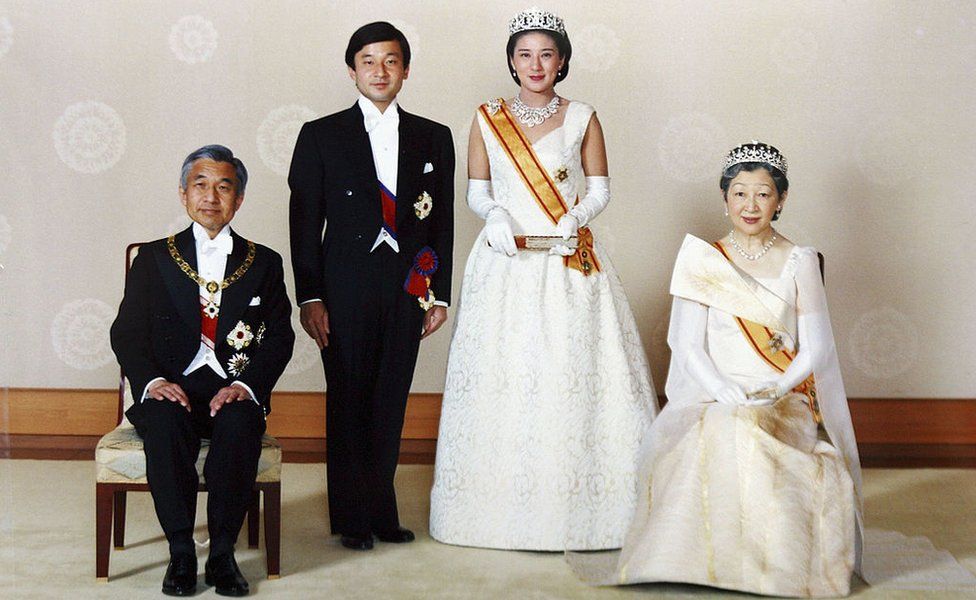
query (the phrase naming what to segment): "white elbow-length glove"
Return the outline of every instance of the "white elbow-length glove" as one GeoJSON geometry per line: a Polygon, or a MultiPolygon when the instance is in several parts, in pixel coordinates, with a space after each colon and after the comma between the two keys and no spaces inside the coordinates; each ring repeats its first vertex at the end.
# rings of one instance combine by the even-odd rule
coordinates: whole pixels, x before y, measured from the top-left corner
{"type": "MultiPolygon", "coordinates": [[[[579,228],[584,227],[606,208],[610,199],[610,178],[606,176],[586,176],[586,190],[583,198],[564,215],[557,224],[557,232],[565,241],[577,233],[579,228]]],[[[558,245],[551,249],[550,253],[565,256],[575,254],[574,250],[565,245],[558,245]]]]}
{"type": "Polygon", "coordinates": [[[486,221],[484,229],[487,243],[495,251],[513,257],[517,251],[509,213],[493,199],[490,181],[486,180],[470,179],[468,184],[467,201],[469,208],[486,221]]]}
{"type": "Polygon", "coordinates": [[[500,206],[493,198],[491,182],[489,180],[469,179],[466,198],[469,208],[481,219],[486,219],[491,210],[500,206]]]}
{"type": "Polygon", "coordinates": [[[610,200],[610,178],[606,176],[586,176],[586,190],[584,196],[569,212],[577,221],[577,227],[585,227],[599,214],[606,208],[610,200]]]}
{"type": "Polygon", "coordinates": [[[830,345],[831,333],[829,321],[826,312],[816,312],[818,313],[800,314],[797,319],[798,343],[798,351],[793,360],[782,375],[771,381],[754,387],[754,391],[764,388],[775,388],[777,398],[788,393],[803,382],[818,367],[823,363],[830,345]]]}
{"type": "Polygon", "coordinates": [[[705,332],[707,324],[707,308],[694,301],[676,297],[673,302],[668,344],[672,347],[672,361],[677,361],[695,381],[699,384],[709,397],[720,403],[728,405],[755,405],[756,402],[748,398],[742,387],[719,373],[711,359],[705,351],[705,332]]]}

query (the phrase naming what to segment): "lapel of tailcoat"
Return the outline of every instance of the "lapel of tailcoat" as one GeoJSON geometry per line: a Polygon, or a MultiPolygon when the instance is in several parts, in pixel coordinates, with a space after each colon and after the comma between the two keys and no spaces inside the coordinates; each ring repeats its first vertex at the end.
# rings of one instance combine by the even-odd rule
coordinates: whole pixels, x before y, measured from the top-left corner
{"type": "MultiPolygon", "coordinates": [[[[163,254],[157,258],[160,273],[176,311],[192,330],[199,334],[201,325],[201,320],[199,294],[199,286],[182,271],[171,256],[168,250],[164,245],[163,254]]],[[[180,254],[193,270],[197,271],[197,261],[194,237],[191,226],[175,236],[175,245],[180,254]]]]}
{"type": "Polygon", "coordinates": [[[377,229],[382,222],[382,208],[378,181],[369,136],[365,129],[363,113],[356,102],[345,114],[342,124],[343,130],[340,134],[350,158],[349,162],[356,173],[356,178],[362,185],[365,192],[365,198],[361,199],[369,204],[377,222],[377,229]]]}
{"type": "Polygon", "coordinates": [[[421,138],[421,132],[416,118],[398,107],[400,118],[398,130],[399,140],[397,179],[397,231],[401,231],[407,218],[415,213],[413,205],[417,200],[421,190],[417,189],[416,183],[419,179],[422,172],[424,159],[421,138]]]}

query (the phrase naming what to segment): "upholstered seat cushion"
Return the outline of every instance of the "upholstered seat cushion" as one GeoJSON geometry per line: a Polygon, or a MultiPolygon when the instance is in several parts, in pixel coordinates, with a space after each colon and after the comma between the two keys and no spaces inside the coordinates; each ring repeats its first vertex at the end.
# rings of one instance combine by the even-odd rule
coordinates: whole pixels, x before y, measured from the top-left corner
{"type": "MultiPolygon", "coordinates": [[[[96,447],[96,481],[100,483],[146,483],[146,463],[142,440],[132,425],[124,421],[119,426],[101,438],[96,447]]],[[[280,445],[274,437],[264,434],[262,441],[262,448],[258,465],[257,482],[267,482],[280,481],[282,452],[280,445]]],[[[196,467],[202,483],[204,481],[203,467],[209,448],[209,440],[203,439],[196,467]]]]}

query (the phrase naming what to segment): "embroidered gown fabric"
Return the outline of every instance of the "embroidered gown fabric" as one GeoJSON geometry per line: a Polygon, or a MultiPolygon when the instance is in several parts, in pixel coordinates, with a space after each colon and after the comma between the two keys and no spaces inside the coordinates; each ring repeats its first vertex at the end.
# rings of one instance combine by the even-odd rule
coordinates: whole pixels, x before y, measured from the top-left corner
{"type": "MultiPolygon", "coordinates": [[[[637,455],[642,437],[656,411],[655,394],[636,324],[613,266],[597,237],[595,252],[603,270],[588,277],[563,265],[563,258],[536,251],[520,251],[512,258],[488,248],[483,231],[476,239],[466,265],[448,363],[431,500],[430,532],[440,542],[469,546],[532,550],[600,549],[620,547],[635,505],[637,455]]],[[[594,109],[584,103],[570,102],[563,125],[534,143],[534,150],[571,206],[584,180],[580,154],[582,140],[594,109]],[[563,167],[568,177],[561,181],[556,175],[563,167]]],[[[478,118],[488,154],[495,200],[511,214],[516,234],[556,235],[556,228],[538,206],[480,114],[478,118]]]]}
{"type": "MultiPolygon", "coordinates": [[[[595,583],[616,584],[662,581],[692,583],[762,594],[786,596],[847,596],[851,574],[859,561],[860,475],[858,456],[829,325],[819,363],[813,368],[824,427],[820,432],[804,395],[789,392],[770,407],[730,406],[714,402],[682,365],[690,344],[702,345],[718,373],[746,388],[777,379],[778,373],[750,347],[733,315],[770,321],[756,295],[784,302],[787,309],[777,321],[797,336],[789,314],[820,313],[829,324],[816,254],[812,248],[794,247],[779,278],[755,279],[734,267],[710,245],[688,235],[679,256],[672,285],[675,296],[669,340],[673,353],[667,386],[668,403],[653,424],[642,457],[640,501],[624,547],[609,573],[588,572],[586,556],[570,556],[570,562],[583,577],[595,583]]],[[[811,340],[797,339],[799,352],[811,340]]]]}

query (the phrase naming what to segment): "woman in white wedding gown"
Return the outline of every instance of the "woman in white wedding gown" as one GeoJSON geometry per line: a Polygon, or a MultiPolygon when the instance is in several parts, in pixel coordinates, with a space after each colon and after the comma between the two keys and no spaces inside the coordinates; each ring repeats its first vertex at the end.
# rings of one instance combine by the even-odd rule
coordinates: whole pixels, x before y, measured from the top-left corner
{"type": "Polygon", "coordinates": [[[859,459],[831,329],[817,251],[794,245],[777,234],[770,223],[777,218],[787,197],[786,161],[775,147],[755,142],[737,147],[729,154],[721,182],[732,231],[714,245],[687,235],[676,261],[670,291],[674,297],[668,341],[673,353],[666,388],[667,404],[651,427],[642,456],[640,503],[612,574],[584,574],[585,557],[569,557],[585,577],[599,583],[682,582],[777,596],[840,596],[849,594],[852,573],[859,564],[862,534],[859,459]]]}
{"type": "Polygon", "coordinates": [[[535,9],[518,14],[510,25],[509,64],[520,91],[513,100],[495,100],[480,107],[472,127],[469,148],[469,205],[486,223],[467,260],[448,365],[431,497],[430,532],[435,539],[450,544],[507,549],[563,551],[620,548],[637,499],[636,466],[641,439],[656,411],[655,393],[636,325],[610,258],[586,227],[609,201],[609,182],[601,127],[591,105],[558,97],[553,86],[567,75],[571,48],[560,18],[535,9]],[[544,236],[545,251],[517,249],[515,236],[544,236]],[[586,185],[582,201],[576,195],[586,185]]]}

